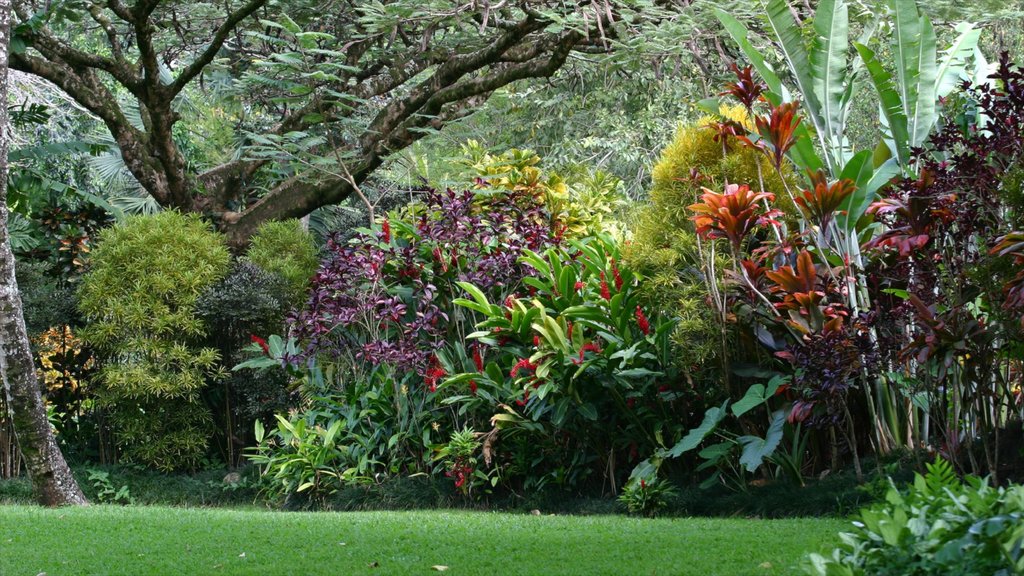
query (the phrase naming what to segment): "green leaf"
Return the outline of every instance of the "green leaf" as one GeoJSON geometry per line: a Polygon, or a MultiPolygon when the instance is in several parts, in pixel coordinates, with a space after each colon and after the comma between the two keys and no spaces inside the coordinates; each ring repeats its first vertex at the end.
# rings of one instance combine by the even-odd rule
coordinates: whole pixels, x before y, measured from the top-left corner
{"type": "Polygon", "coordinates": [[[829,149],[824,140],[827,130],[823,120],[821,104],[815,93],[811,73],[811,65],[804,42],[802,31],[794,19],[787,0],[759,0],[768,18],[769,26],[779,42],[783,57],[796,81],[798,90],[803,97],[803,105],[813,124],[824,149],[829,149]]]}
{"type": "Polygon", "coordinates": [[[738,401],[731,406],[732,413],[738,418],[765,402],[765,386],[762,384],[755,384],[749,387],[743,398],[738,401]]]}
{"type": "Polygon", "coordinates": [[[879,96],[881,111],[889,131],[889,145],[901,166],[906,166],[909,162],[910,151],[908,145],[909,141],[908,122],[900,94],[893,85],[893,78],[884,68],[872,50],[858,42],[855,46],[864,63],[874,86],[879,96]]]}
{"type": "Polygon", "coordinates": [[[908,128],[911,138],[910,144],[912,148],[924,145],[938,118],[936,102],[937,98],[936,90],[937,74],[936,51],[936,36],[933,28],[928,18],[922,15],[920,26],[921,32],[917,45],[918,53],[916,59],[918,66],[916,77],[916,100],[913,104],[912,110],[908,111],[908,128]]]}
{"type": "Polygon", "coordinates": [[[781,442],[783,435],[783,428],[786,420],[784,411],[780,410],[775,412],[765,438],[754,436],[741,436],[738,440],[743,447],[739,463],[745,467],[748,472],[755,472],[765,459],[772,454],[781,442]]]}
{"type": "Polygon", "coordinates": [[[577,407],[577,411],[586,419],[592,421],[596,421],[598,418],[598,413],[596,407],[591,403],[587,402],[582,404],[577,407]]]}
{"type": "Polygon", "coordinates": [[[729,402],[727,399],[721,407],[711,407],[705,412],[705,416],[701,424],[697,427],[693,429],[665,454],[666,457],[674,458],[679,456],[684,453],[694,449],[709,435],[726,416],[729,402]]]}
{"type": "Polygon", "coordinates": [[[842,161],[843,133],[846,114],[844,108],[851,103],[845,98],[847,79],[847,59],[849,48],[849,24],[848,7],[845,0],[821,0],[814,15],[813,26],[816,34],[811,54],[812,65],[811,72],[815,95],[822,106],[821,110],[824,127],[834,149],[833,158],[837,161],[842,161]]]}
{"type": "Polygon", "coordinates": [[[960,34],[947,51],[938,68],[936,75],[936,97],[945,97],[957,87],[961,75],[965,72],[968,61],[974,56],[981,36],[981,30],[966,22],[956,25],[956,31],[960,34]]]}

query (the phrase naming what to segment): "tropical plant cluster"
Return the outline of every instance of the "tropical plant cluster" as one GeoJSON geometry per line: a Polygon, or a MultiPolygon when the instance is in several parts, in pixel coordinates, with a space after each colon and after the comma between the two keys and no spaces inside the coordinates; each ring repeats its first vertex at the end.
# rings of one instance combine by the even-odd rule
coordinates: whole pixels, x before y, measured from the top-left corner
{"type": "MultiPolygon", "coordinates": [[[[99,143],[75,125],[77,159],[49,175],[38,164],[54,146],[15,150],[11,222],[26,316],[53,426],[65,451],[75,459],[176,471],[252,466],[255,485],[270,502],[328,506],[336,493],[426,475],[467,504],[550,491],[614,497],[632,514],[669,510],[681,485],[741,492],[772,482],[802,487],[847,469],[860,480],[883,459],[902,452],[918,463],[945,458],[906,495],[891,491],[888,505],[862,512],[863,530],[830,560],[814,560],[823,574],[871,573],[876,564],[958,566],[948,546],[976,547],[985,570],[1020,567],[1010,520],[1016,490],[991,487],[1021,478],[1024,458],[1015,444],[1024,420],[1024,272],[1024,72],[1007,53],[986,55],[983,26],[934,21],[912,0],[885,0],[872,13],[855,0],[821,0],[814,8],[764,0],[757,17],[720,2],[680,27],[719,29],[722,42],[692,46],[721,56],[649,168],[636,155],[590,162],[551,148],[569,129],[536,136],[548,156],[474,139],[498,131],[530,143],[534,125],[477,128],[519,96],[502,90],[516,79],[549,76],[573,54],[621,50],[600,64],[616,71],[630,32],[668,14],[645,3],[601,11],[509,7],[473,21],[405,1],[363,6],[364,18],[323,17],[306,2],[291,16],[250,21],[263,2],[235,9],[211,38],[192,28],[175,34],[210,49],[182,71],[148,60],[172,38],[169,30],[117,43],[123,25],[168,15],[95,12],[111,21],[112,50],[140,49],[145,76],[107,53],[70,68],[80,76],[105,66],[121,77],[104,88],[111,101],[86,104],[120,140],[99,143]],[[135,203],[88,191],[100,174],[119,174],[132,186],[135,203]],[[150,87],[131,107],[113,92],[150,87]],[[182,129],[182,118],[211,132],[205,141],[182,129]],[[414,171],[386,160],[407,147],[414,171]],[[496,93],[493,107],[473,117],[478,97],[496,93]],[[596,167],[643,173],[627,182],[596,167]],[[262,57],[250,67],[235,69],[246,50],[262,57]],[[466,143],[442,140],[448,123],[466,143]],[[207,81],[215,104],[200,100],[207,81]]],[[[13,63],[41,74],[83,54],[65,43],[71,10],[19,16],[13,63]]],[[[14,436],[0,417],[0,476],[20,470],[14,436]]],[[[15,109],[22,130],[48,130],[55,121],[45,105],[15,109]]],[[[98,474],[92,480],[112,502],[131,499],[98,474]]],[[[676,49],[655,68],[697,66],[676,49]]]]}

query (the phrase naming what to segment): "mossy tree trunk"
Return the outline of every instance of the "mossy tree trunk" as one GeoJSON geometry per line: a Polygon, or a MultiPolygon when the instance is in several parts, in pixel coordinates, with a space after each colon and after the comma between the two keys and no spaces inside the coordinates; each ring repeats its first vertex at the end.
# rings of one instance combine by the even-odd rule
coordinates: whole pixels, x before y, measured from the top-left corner
{"type": "Polygon", "coordinates": [[[7,402],[24,460],[40,502],[48,506],[87,504],[86,500],[64,459],[48,421],[32,357],[23,315],[22,303],[15,276],[15,263],[7,227],[8,218],[7,199],[8,152],[10,144],[10,124],[7,110],[8,80],[8,51],[10,36],[11,0],[0,0],[0,371],[7,402]]]}

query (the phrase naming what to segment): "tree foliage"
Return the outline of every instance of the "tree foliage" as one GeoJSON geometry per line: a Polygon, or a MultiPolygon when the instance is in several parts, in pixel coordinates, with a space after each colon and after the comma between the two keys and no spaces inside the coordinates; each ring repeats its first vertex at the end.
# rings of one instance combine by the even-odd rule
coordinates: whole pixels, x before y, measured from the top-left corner
{"type": "Polygon", "coordinates": [[[552,1],[472,4],[468,9],[440,1],[341,2],[248,0],[221,4],[150,0],[133,3],[72,1],[55,3],[16,2],[17,26],[11,66],[54,83],[107,126],[132,177],[161,205],[208,215],[237,243],[243,243],[266,220],[300,216],[360,193],[360,185],[390,155],[473,110],[495,90],[520,79],[551,76],[574,50],[603,51],[643,22],[648,3],[629,1],[568,5],[552,1]],[[221,112],[236,120],[233,132],[212,135],[230,149],[203,155],[207,165],[192,163],[187,144],[200,145],[185,132],[180,122],[191,115],[188,100],[193,96],[222,101],[221,112]]]}

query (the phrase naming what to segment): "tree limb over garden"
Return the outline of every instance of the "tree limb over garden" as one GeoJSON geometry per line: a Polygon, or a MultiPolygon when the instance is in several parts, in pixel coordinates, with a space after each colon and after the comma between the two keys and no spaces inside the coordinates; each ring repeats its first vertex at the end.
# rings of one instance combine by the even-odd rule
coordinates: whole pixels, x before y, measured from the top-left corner
{"type": "Polygon", "coordinates": [[[651,8],[632,1],[595,0],[568,5],[552,0],[475,0],[463,4],[439,0],[391,0],[383,2],[295,0],[288,2],[254,0],[214,3],[165,0],[40,2],[21,0],[14,2],[17,19],[10,65],[55,84],[104,123],[116,142],[127,168],[161,206],[205,214],[239,246],[265,221],[305,215],[320,207],[344,201],[392,154],[474,110],[492,92],[518,80],[551,76],[574,51],[605,50],[650,15],[651,8]],[[196,166],[176,138],[183,124],[182,102],[192,95],[208,96],[207,80],[215,78],[246,113],[234,129],[242,148],[224,151],[229,160],[214,165],[196,166]]]}

